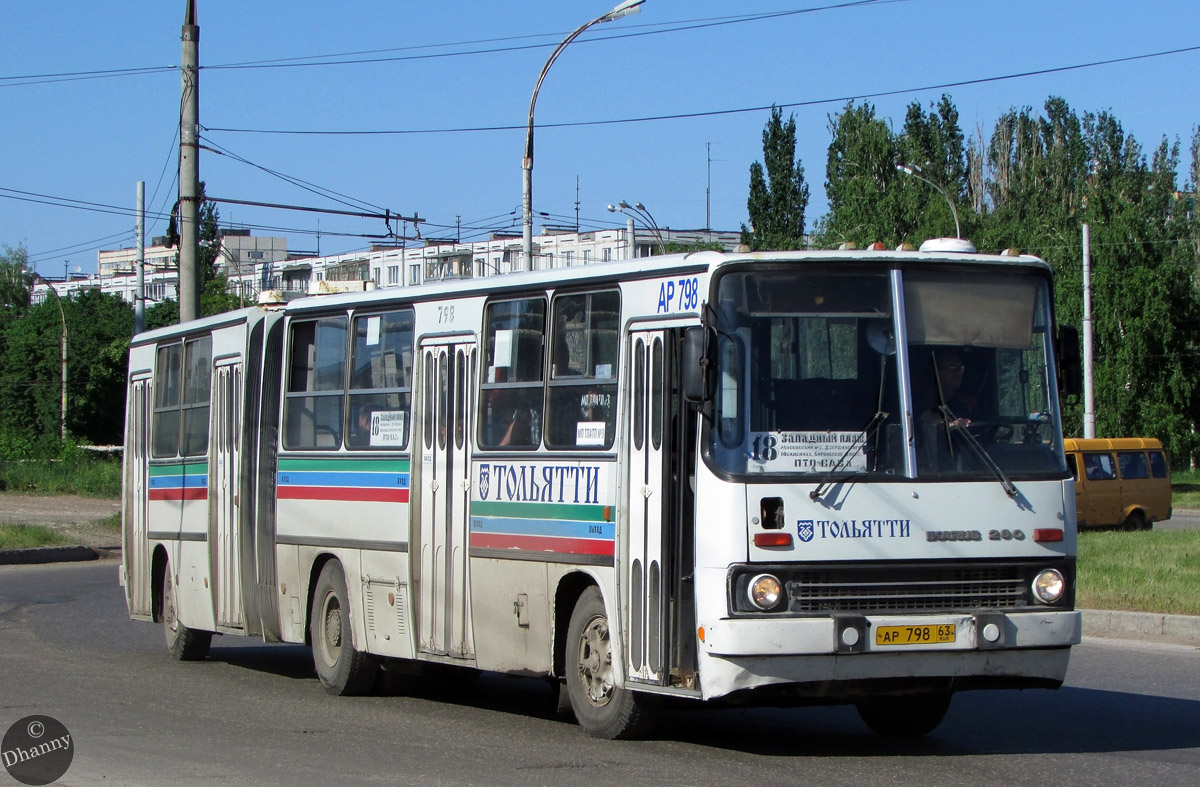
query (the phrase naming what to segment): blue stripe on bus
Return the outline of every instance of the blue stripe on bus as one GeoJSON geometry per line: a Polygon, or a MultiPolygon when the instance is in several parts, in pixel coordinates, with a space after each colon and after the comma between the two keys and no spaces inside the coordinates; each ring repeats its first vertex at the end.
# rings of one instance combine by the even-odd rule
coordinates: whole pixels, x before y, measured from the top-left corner
{"type": "Polygon", "coordinates": [[[179,488],[192,488],[207,487],[208,481],[207,475],[177,475],[173,476],[154,476],[149,479],[149,488],[156,489],[179,488]]]}
{"type": "Polygon", "coordinates": [[[409,488],[409,474],[391,472],[379,473],[357,472],[278,471],[278,483],[282,486],[352,487],[409,488]]]}
{"type": "Polygon", "coordinates": [[[486,533],[605,540],[613,540],[615,536],[615,525],[610,522],[587,522],[564,520],[541,520],[494,518],[489,517],[471,517],[471,532],[486,533]]]}

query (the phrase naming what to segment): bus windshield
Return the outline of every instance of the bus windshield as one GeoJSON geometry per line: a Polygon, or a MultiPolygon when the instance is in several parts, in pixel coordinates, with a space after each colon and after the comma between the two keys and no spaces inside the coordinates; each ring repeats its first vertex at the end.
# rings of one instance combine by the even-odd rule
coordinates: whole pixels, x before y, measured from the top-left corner
{"type": "Polygon", "coordinates": [[[781,268],[740,269],[722,276],[717,285],[717,379],[714,415],[706,452],[718,467],[732,474],[781,473],[871,475],[962,479],[1060,476],[1065,473],[1049,346],[1049,289],[1042,277],[1021,272],[919,270],[867,271],[846,267],[837,270],[781,268]]]}

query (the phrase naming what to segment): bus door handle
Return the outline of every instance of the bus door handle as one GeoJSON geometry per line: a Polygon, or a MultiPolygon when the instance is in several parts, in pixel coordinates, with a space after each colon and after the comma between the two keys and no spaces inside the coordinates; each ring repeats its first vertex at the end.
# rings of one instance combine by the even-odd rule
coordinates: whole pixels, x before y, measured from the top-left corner
{"type": "Polygon", "coordinates": [[[648,499],[654,492],[653,488],[647,485],[642,487],[641,493],[644,499],[648,499]]]}
{"type": "Polygon", "coordinates": [[[440,487],[440,482],[436,479],[431,479],[430,484],[430,490],[436,492],[440,487]]]}

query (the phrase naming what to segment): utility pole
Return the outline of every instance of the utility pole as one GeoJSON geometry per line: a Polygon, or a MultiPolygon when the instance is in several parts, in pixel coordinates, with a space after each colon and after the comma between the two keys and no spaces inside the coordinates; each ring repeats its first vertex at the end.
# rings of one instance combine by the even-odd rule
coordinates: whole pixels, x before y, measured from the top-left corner
{"type": "Polygon", "coordinates": [[[706,204],[706,212],[705,231],[711,230],[711,214],[710,210],[711,202],[711,142],[706,142],[707,166],[706,204]]]}
{"type": "Polygon", "coordinates": [[[198,255],[199,189],[199,146],[198,142],[199,114],[198,80],[199,74],[199,43],[200,31],[196,19],[195,0],[187,0],[182,35],[182,89],[180,119],[179,225],[180,229],[178,294],[180,323],[199,318],[200,295],[198,255]]]}
{"type": "Polygon", "coordinates": [[[144,314],[145,306],[144,255],[145,185],[144,181],[138,181],[136,189],[136,200],[137,204],[136,217],[136,247],[137,251],[136,264],[136,290],[134,295],[135,315],[135,333],[142,333],[145,329],[145,318],[144,314]]]}
{"type": "Polygon", "coordinates": [[[1085,223],[1082,226],[1083,286],[1083,349],[1084,417],[1083,428],[1085,438],[1092,438],[1096,437],[1093,371],[1093,323],[1091,299],[1090,229],[1089,224],[1085,223]]]}

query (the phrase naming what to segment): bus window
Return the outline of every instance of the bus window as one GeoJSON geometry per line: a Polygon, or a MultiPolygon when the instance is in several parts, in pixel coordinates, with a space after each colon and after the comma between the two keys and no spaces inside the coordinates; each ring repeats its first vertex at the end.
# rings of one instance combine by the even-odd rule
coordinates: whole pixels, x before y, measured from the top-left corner
{"type": "Polygon", "coordinates": [[[1165,478],[1169,476],[1169,469],[1163,452],[1159,451],[1151,451],[1149,454],[1149,463],[1152,477],[1157,478],[1165,478]]]}
{"type": "Polygon", "coordinates": [[[347,432],[347,446],[351,448],[384,448],[401,449],[407,445],[411,399],[413,352],[413,315],[411,309],[380,314],[355,316],[354,323],[349,400],[350,421],[347,432]]]}
{"type": "Polygon", "coordinates": [[[181,343],[158,348],[155,376],[155,406],[153,418],[153,457],[173,457],[178,455],[180,418],[182,349],[181,343]]]}
{"type": "Polygon", "coordinates": [[[485,324],[485,355],[479,442],[482,448],[535,448],[539,445],[543,410],[543,381],[546,304],[544,297],[493,302],[488,306],[485,324]]]}
{"type": "Polygon", "coordinates": [[[1145,453],[1141,451],[1124,451],[1118,453],[1118,462],[1122,479],[1144,479],[1149,478],[1148,466],[1145,453]]]}
{"type": "Polygon", "coordinates": [[[1086,478],[1095,481],[1112,480],[1116,478],[1115,464],[1111,455],[1107,453],[1085,453],[1083,456],[1086,478]]]}
{"type": "Polygon", "coordinates": [[[610,449],[614,443],[618,381],[619,293],[613,292],[578,294],[556,297],[553,308],[553,347],[546,426],[546,445],[552,448],[610,449]]]}
{"type": "Polygon", "coordinates": [[[157,349],[156,397],[153,425],[153,456],[160,458],[182,456],[188,457],[206,455],[208,447],[209,393],[211,373],[211,338],[207,336],[157,349]]]}
{"type": "Polygon", "coordinates": [[[180,454],[189,457],[206,455],[208,450],[211,371],[211,336],[185,342],[184,387],[184,396],[182,404],[182,442],[180,454]]]}
{"type": "Polygon", "coordinates": [[[343,316],[292,323],[291,340],[283,420],[284,424],[283,444],[285,449],[314,449],[333,450],[341,446],[347,346],[347,319],[343,316]]]}

